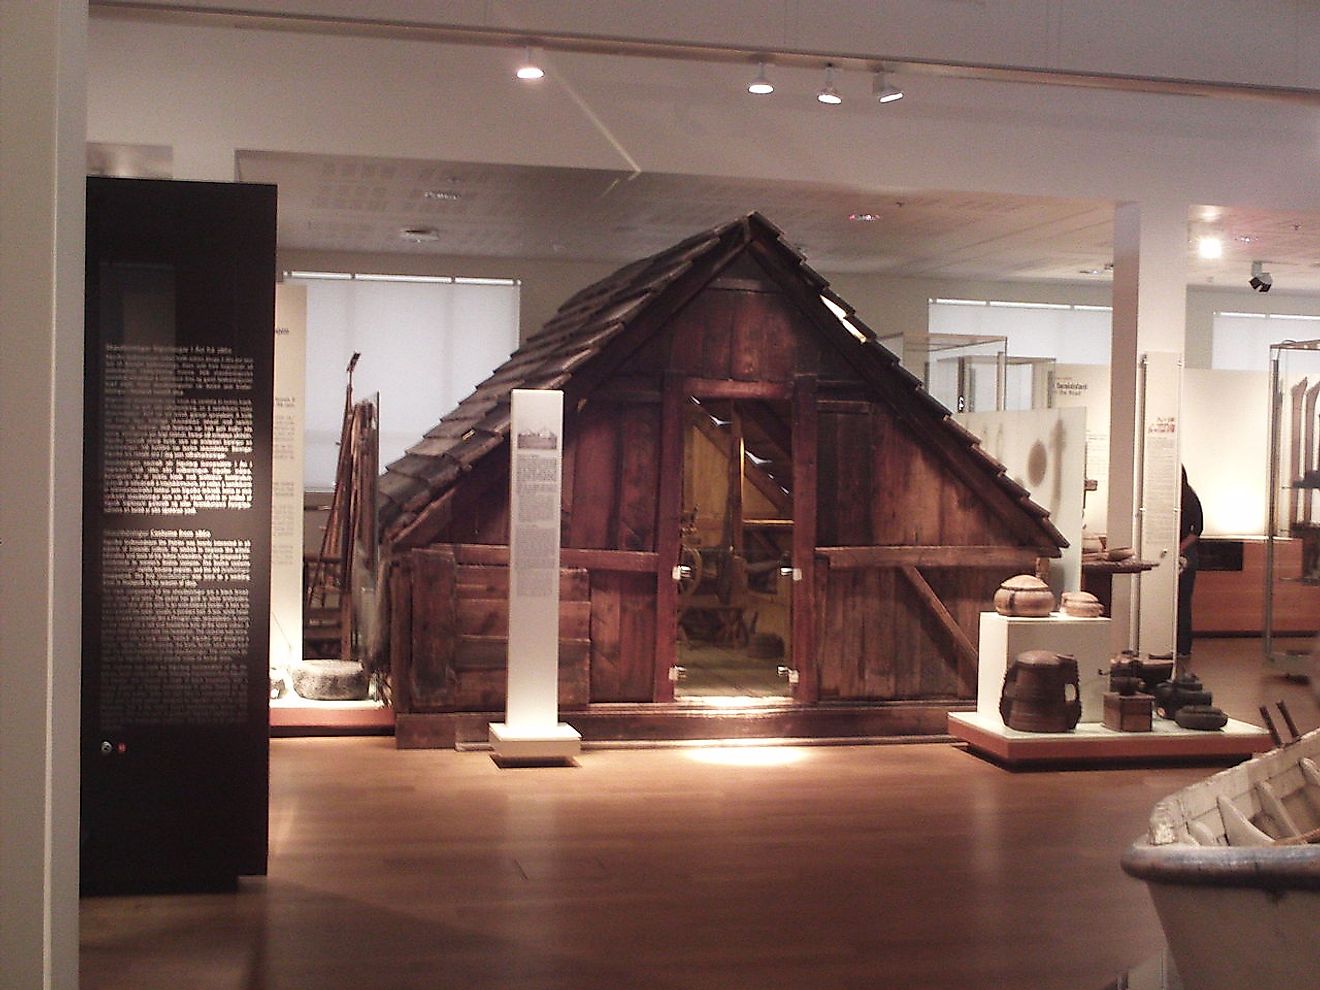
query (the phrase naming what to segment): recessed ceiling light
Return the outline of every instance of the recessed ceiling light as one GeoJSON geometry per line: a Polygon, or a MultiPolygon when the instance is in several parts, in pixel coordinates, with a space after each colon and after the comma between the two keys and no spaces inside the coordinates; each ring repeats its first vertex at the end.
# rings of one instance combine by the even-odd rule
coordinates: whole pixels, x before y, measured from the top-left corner
{"type": "Polygon", "coordinates": [[[867,212],[856,212],[849,214],[848,220],[856,222],[872,222],[879,219],[879,215],[867,212]]]}
{"type": "Polygon", "coordinates": [[[435,189],[427,190],[423,193],[424,198],[428,200],[441,201],[457,201],[462,198],[462,194],[451,190],[435,189]]]}
{"type": "Polygon", "coordinates": [[[529,81],[534,81],[543,78],[545,73],[534,57],[533,49],[529,46],[525,49],[524,58],[515,72],[518,79],[529,81]]]}
{"type": "Polygon", "coordinates": [[[400,229],[399,236],[403,239],[414,242],[431,242],[440,240],[439,232],[435,227],[425,226],[411,226],[400,229]]]}
{"type": "Polygon", "coordinates": [[[884,71],[877,71],[873,78],[873,94],[879,103],[884,104],[895,102],[902,99],[904,95],[902,90],[888,82],[887,76],[884,71]]]}
{"type": "Polygon", "coordinates": [[[1223,254],[1223,242],[1217,235],[1202,235],[1197,237],[1197,249],[1198,257],[1205,260],[1212,260],[1222,258],[1223,254]]]}
{"type": "Polygon", "coordinates": [[[1236,241],[1245,244],[1252,244],[1256,239],[1253,235],[1243,235],[1239,235],[1234,238],[1236,241]]]}
{"type": "Polygon", "coordinates": [[[842,99],[834,83],[834,73],[835,69],[832,64],[827,64],[826,70],[825,84],[817,95],[818,102],[828,105],[837,105],[842,103],[842,99]]]}
{"type": "Polygon", "coordinates": [[[758,63],[758,72],[755,78],[747,87],[749,93],[756,95],[768,95],[774,92],[774,86],[769,81],[766,75],[766,63],[763,61],[758,63]]]}

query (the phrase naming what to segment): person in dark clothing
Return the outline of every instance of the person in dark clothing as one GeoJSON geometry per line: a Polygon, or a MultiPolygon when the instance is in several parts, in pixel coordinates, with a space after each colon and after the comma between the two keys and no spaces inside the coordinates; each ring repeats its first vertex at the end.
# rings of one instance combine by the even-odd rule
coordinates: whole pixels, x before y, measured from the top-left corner
{"type": "Polygon", "coordinates": [[[1189,484],[1185,468],[1182,468],[1181,494],[1180,569],[1177,600],[1177,654],[1180,659],[1189,656],[1192,649],[1192,597],[1199,560],[1198,542],[1204,526],[1202,505],[1195,491],[1189,484]]]}

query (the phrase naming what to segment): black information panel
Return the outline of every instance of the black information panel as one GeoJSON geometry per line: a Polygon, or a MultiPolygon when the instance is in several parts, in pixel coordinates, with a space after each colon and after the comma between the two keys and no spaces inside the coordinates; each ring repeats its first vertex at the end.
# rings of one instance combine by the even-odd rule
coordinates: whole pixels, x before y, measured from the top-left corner
{"type": "Polygon", "coordinates": [[[82,770],[82,886],[88,894],[232,888],[240,875],[265,873],[267,856],[269,580],[276,190],[268,186],[90,178],[88,184],[87,232],[82,770]]]}

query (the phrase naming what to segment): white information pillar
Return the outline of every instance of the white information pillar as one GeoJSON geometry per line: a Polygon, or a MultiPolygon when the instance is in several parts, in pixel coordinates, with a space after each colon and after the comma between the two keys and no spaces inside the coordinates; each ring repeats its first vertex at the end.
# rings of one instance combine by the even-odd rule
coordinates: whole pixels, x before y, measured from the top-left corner
{"type": "Polygon", "coordinates": [[[1141,576],[1138,618],[1139,644],[1143,651],[1153,654],[1173,653],[1176,645],[1176,602],[1178,579],[1181,480],[1180,465],[1181,354],[1151,351],[1142,357],[1143,429],[1140,469],[1141,486],[1139,556],[1144,560],[1157,562],[1157,567],[1141,576]]]}
{"type": "Polygon", "coordinates": [[[563,401],[562,391],[514,389],[511,398],[510,565],[507,709],[505,722],[490,724],[490,737],[497,759],[567,759],[580,751],[580,733],[558,720],[559,569],[563,401]]]}
{"type": "Polygon", "coordinates": [[[303,445],[307,287],[277,284],[275,318],[274,408],[273,413],[270,661],[273,675],[285,676],[289,667],[302,658],[303,596],[302,588],[304,496],[304,466],[303,445]]]}
{"type": "MultiPolygon", "coordinates": [[[[1139,371],[1144,354],[1161,352],[1181,357],[1185,343],[1188,204],[1173,199],[1119,204],[1115,210],[1112,345],[1111,364],[1108,532],[1110,546],[1137,546],[1143,532],[1136,522],[1139,491],[1136,482],[1146,474],[1140,462],[1147,452],[1141,406],[1158,385],[1144,386],[1139,371]]],[[[1161,575],[1147,582],[1150,572],[1141,581],[1155,590],[1136,599],[1133,593],[1133,578],[1115,575],[1111,610],[1114,650],[1137,646],[1146,651],[1165,652],[1154,643],[1139,642],[1140,631],[1172,625],[1177,596],[1161,575]],[[1134,622],[1135,605],[1140,604],[1141,622],[1134,622]]],[[[1143,512],[1161,511],[1154,501],[1142,501],[1143,512]]],[[[1174,402],[1179,391],[1180,370],[1174,376],[1174,402]]]]}

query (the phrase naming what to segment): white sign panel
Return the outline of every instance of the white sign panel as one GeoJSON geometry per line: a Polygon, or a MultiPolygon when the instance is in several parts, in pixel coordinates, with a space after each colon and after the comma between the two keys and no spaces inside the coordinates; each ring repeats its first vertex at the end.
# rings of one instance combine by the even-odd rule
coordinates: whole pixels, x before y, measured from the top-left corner
{"type": "Polygon", "coordinates": [[[270,664],[283,672],[294,662],[302,659],[303,605],[302,573],[304,538],[304,449],[303,445],[306,321],[306,288],[283,284],[276,286],[273,410],[270,664]]]}
{"type": "Polygon", "coordinates": [[[1181,402],[1181,355],[1170,352],[1152,352],[1144,357],[1144,417],[1142,436],[1140,532],[1139,556],[1144,560],[1158,562],[1158,566],[1140,577],[1139,643],[1141,650],[1153,654],[1173,653],[1175,646],[1175,624],[1179,550],[1181,479],[1179,449],[1181,402]]]}
{"type": "Polygon", "coordinates": [[[1039,409],[1035,410],[960,414],[953,418],[981,438],[982,448],[1002,462],[1009,476],[1028,490],[1033,501],[1049,511],[1051,520],[1069,542],[1061,557],[1051,561],[1051,585],[1056,593],[1081,590],[1081,537],[1086,450],[1086,411],[1082,409],[1039,409]]]}
{"type": "Polygon", "coordinates": [[[563,415],[563,395],[560,391],[514,389],[511,398],[510,571],[507,714],[505,723],[491,724],[491,737],[497,756],[515,758],[568,756],[578,751],[580,739],[574,730],[558,722],[559,566],[563,415]]]}

